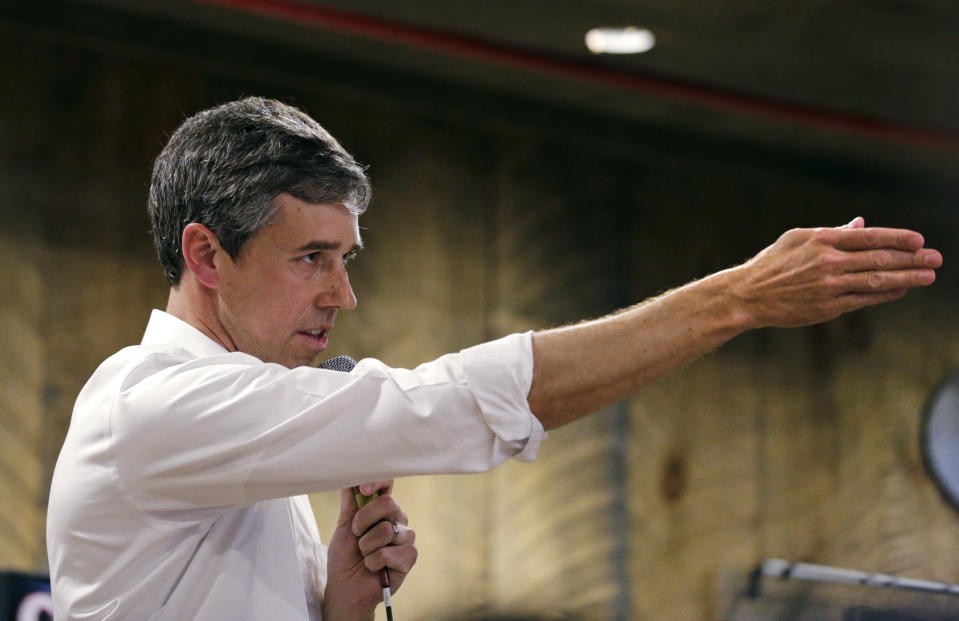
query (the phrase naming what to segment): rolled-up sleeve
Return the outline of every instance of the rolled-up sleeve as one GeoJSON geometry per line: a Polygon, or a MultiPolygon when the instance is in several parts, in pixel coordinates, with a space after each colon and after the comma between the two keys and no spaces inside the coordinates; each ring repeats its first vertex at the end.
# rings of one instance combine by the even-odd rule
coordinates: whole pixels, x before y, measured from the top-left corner
{"type": "Polygon", "coordinates": [[[427,474],[487,471],[511,457],[526,461],[533,459],[546,432],[527,405],[533,367],[531,333],[513,335],[436,359],[411,370],[392,368],[375,359],[362,359],[350,373],[303,367],[291,370],[238,352],[184,359],[173,353],[156,353],[132,366],[125,375],[110,415],[110,441],[117,467],[117,478],[141,509],[157,512],[246,504],[260,500],[340,488],[378,479],[427,474]]]}
{"type": "Polygon", "coordinates": [[[532,331],[522,334],[513,334],[497,341],[482,344],[462,351],[464,372],[468,383],[474,390],[478,404],[486,422],[499,439],[518,452],[513,456],[522,462],[534,460],[545,433],[543,426],[530,410],[527,398],[531,387],[533,370],[532,331]]]}

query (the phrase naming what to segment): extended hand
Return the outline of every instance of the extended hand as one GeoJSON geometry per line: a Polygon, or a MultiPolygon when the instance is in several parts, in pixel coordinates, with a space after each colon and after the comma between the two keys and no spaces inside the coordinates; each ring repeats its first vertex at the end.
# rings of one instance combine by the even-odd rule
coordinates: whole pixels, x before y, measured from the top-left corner
{"type": "Polygon", "coordinates": [[[732,270],[739,272],[731,292],[740,301],[752,327],[774,326],[787,327],[807,325],[831,319],[845,312],[902,297],[909,288],[931,284],[935,279],[935,271],[942,263],[942,257],[938,251],[923,248],[924,240],[919,233],[902,229],[864,228],[863,218],[856,218],[847,225],[837,228],[797,229],[786,232],[774,243],[745,264],[732,270]]]}
{"type": "Polygon", "coordinates": [[[373,611],[383,597],[378,575],[384,567],[388,568],[391,591],[395,593],[416,561],[415,532],[407,526],[409,520],[390,493],[393,481],[383,481],[360,486],[361,493],[367,495],[380,494],[359,510],[352,489],[341,490],[341,509],[339,519],[328,548],[328,578],[324,603],[324,619],[372,619],[373,611]],[[394,539],[394,522],[397,531],[394,539]]]}

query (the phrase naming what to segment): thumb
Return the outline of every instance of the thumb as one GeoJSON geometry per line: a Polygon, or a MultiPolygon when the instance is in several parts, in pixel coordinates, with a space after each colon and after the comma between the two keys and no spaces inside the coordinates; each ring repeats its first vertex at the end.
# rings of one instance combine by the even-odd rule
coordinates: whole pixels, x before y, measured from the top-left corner
{"type": "Polygon", "coordinates": [[[354,517],[358,510],[356,499],[354,495],[354,489],[350,487],[341,489],[340,514],[337,523],[337,527],[345,526],[348,527],[350,526],[354,517]]]}
{"type": "Polygon", "coordinates": [[[864,228],[864,218],[857,216],[853,220],[846,224],[836,228],[845,229],[853,229],[864,228]]]}

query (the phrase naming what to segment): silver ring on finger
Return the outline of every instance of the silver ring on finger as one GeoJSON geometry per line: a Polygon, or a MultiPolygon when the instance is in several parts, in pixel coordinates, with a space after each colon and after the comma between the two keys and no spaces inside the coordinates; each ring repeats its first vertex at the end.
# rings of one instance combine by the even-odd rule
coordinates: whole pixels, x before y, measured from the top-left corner
{"type": "Polygon", "coordinates": [[[398,539],[398,535],[400,531],[399,525],[393,520],[389,520],[392,524],[393,529],[393,533],[389,545],[397,545],[398,539]]]}

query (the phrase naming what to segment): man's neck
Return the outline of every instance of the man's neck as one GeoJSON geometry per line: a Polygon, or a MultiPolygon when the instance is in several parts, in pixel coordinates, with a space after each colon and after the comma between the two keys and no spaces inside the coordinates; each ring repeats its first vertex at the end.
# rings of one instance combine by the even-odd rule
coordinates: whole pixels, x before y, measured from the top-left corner
{"type": "Polygon", "coordinates": [[[220,321],[214,292],[208,289],[185,273],[179,284],[171,288],[165,311],[194,327],[229,351],[236,351],[237,348],[220,321]]]}

